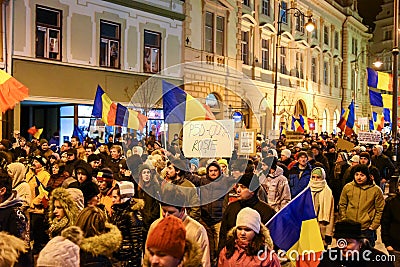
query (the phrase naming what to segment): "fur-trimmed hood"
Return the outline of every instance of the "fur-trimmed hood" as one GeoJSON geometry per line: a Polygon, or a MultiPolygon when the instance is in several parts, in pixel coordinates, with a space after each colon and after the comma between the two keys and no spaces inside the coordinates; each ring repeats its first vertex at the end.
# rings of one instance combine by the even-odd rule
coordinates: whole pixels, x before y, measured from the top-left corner
{"type": "Polygon", "coordinates": [[[83,251],[90,253],[95,256],[103,255],[107,257],[111,257],[113,252],[117,251],[120,247],[122,241],[122,237],[121,233],[117,227],[112,224],[106,223],[106,227],[108,230],[108,232],[95,236],[87,238],[84,238],[80,246],[83,251]]]}
{"type": "MultiPolygon", "coordinates": [[[[267,227],[262,224],[261,223],[260,233],[262,233],[264,235],[266,244],[269,249],[272,250],[274,249],[272,238],[271,239],[270,233],[267,227]]],[[[227,235],[227,239],[231,237],[233,237],[235,230],[236,232],[237,227],[235,226],[229,231],[227,235]]]]}
{"type": "MultiPolygon", "coordinates": [[[[177,266],[182,267],[201,267],[202,265],[202,257],[203,253],[197,243],[188,239],[186,239],[185,245],[185,249],[183,259],[179,265],[177,266]]],[[[151,266],[149,256],[149,252],[146,248],[146,252],[144,257],[143,266],[147,267],[151,266]]]]}
{"type": "Polygon", "coordinates": [[[49,220],[50,224],[52,223],[55,217],[53,212],[55,207],[54,203],[57,199],[64,210],[64,212],[69,221],[69,225],[73,225],[74,224],[79,213],[79,210],[77,205],[72,196],[67,190],[67,189],[59,187],[59,188],[54,189],[51,194],[49,204],[49,220]]]}

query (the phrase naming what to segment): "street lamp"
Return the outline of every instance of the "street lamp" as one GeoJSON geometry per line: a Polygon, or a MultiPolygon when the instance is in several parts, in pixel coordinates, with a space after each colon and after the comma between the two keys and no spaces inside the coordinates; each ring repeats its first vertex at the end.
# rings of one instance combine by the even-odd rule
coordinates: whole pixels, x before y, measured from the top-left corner
{"type": "MultiPolygon", "coordinates": [[[[397,120],[398,112],[397,107],[398,109],[398,104],[397,100],[398,94],[398,62],[399,48],[398,44],[399,40],[399,25],[398,27],[399,19],[398,11],[399,9],[399,0],[394,0],[394,28],[393,47],[392,51],[393,57],[392,73],[393,81],[392,86],[393,84],[393,90],[392,113],[392,136],[394,143],[394,150],[393,161],[394,159],[396,173],[395,174],[398,180],[398,166],[397,162],[398,142],[397,134],[398,130],[398,124],[397,120]]],[[[396,191],[395,182],[398,182],[391,179],[391,184],[389,187],[389,192],[392,193],[396,191]]]]}
{"type": "Polygon", "coordinates": [[[284,15],[281,9],[281,5],[279,2],[278,9],[277,33],[276,37],[277,39],[275,45],[275,70],[274,93],[274,99],[273,122],[273,130],[275,130],[276,126],[277,107],[277,103],[278,81],[278,48],[280,48],[279,44],[281,35],[282,33],[281,29],[281,25],[283,22],[283,15],[287,16],[289,13],[289,11],[293,11],[293,16],[295,17],[308,18],[308,22],[304,25],[305,29],[309,32],[312,32],[315,28],[315,26],[312,20],[312,15],[306,15],[299,9],[295,7],[285,9],[284,15]]]}

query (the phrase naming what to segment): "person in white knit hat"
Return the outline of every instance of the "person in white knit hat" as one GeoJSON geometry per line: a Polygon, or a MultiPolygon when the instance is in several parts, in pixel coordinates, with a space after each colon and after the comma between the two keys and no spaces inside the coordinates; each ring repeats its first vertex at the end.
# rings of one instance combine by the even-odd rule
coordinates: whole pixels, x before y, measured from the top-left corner
{"type": "Polygon", "coordinates": [[[276,267],[281,266],[277,255],[272,251],[273,245],[268,229],[262,224],[260,214],[252,208],[248,207],[244,208],[238,213],[236,221],[236,226],[229,231],[226,242],[226,246],[220,252],[218,264],[219,267],[230,266],[245,266],[249,267],[258,266],[265,266],[276,267]]]}

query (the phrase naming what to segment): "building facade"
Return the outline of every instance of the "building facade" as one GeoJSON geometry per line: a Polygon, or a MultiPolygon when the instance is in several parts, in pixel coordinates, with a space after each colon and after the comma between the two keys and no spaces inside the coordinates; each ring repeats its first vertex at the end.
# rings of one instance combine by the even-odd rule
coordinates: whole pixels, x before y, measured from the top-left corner
{"type": "Polygon", "coordinates": [[[21,129],[21,134],[25,135],[28,128],[35,124],[37,128],[43,128],[48,138],[59,129],[61,138],[70,138],[74,125],[89,127],[91,108],[98,84],[102,87],[109,97],[115,102],[130,103],[132,97],[139,87],[150,77],[159,77],[149,90],[161,89],[161,78],[174,83],[181,83],[183,76],[182,71],[177,68],[169,68],[182,62],[182,53],[180,49],[182,43],[183,3],[178,0],[108,1],[94,0],[74,1],[40,0],[29,0],[27,1],[8,1],[3,3],[7,16],[3,21],[8,33],[6,45],[8,57],[5,68],[18,80],[28,87],[30,96],[12,111],[14,120],[9,119],[9,125],[3,129],[3,135],[8,133],[11,128],[21,129]]]}
{"type": "Polygon", "coordinates": [[[287,1],[259,0],[229,1],[190,0],[185,2],[186,19],[184,24],[185,54],[184,59],[186,63],[201,60],[204,65],[195,65],[199,68],[184,69],[184,82],[192,85],[184,87],[192,94],[202,98],[212,97],[225,104],[225,110],[220,113],[230,116],[236,111],[243,112],[246,128],[256,128],[266,135],[271,129],[290,128],[292,117],[301,115],[315,120],[315,132],[334,132],[339,121],[342,108],[347,108],[352,99],[356,99],[356,112],[358,117],[366,116],[368,109],[366,105],[368,98],[364,73],[358,71],[366,66],[366,56],[364,52],[371,35],[367,33],[368,29],[363,23],[353,3],[340,3],[333,1],[287,1]],[[311,16],[316,28],[311,34],[304,29],[308,17],[294,15],[298,9],[307,16],[311,16]],[[229,67],[236,68],[234,75],[229,67]],[[197,82],[195,86],[191,84],[193,80],[197,82]],[[276,109],[276,116],[274,121],[274,109],[276,109]],[[273,87],[277,81],[277,90],[273,87]],[[278,34],[278,25],[281,30],[278,34]]]}
{"type": "MultiPolygon", "coordinates": [[[[70,136],[74,125],[91,125],[90,113],[97,85],[101,85],[110,98],[116,102],[129,103],[134,95],[150,77],[155,77],[153,85],[147,85],[145,89],[160,98],[161,79],[165,79],[184,88],[188,92],[208,104],[218,119],[237,118],[237,127],[254,128],[266,135],[273,130],[290,129],[292,117],[304,116],[314,120],[315,126],[314,132],[334,132],[342,110],[348,106],[352,99],[356,99],[356,109],[357,117],[367,116],[368,95],[364,73],[360,70],[366,66],[366,45],[371,37],[356,10],[353,1],[313,0],[282,1],[271,0],[136,0],[128,2],[113,0],[56,1],[52,0],[3,1],[5,17],[1,19],[5,28],[3,62],[4,68],[30,89],[30,97],[10,112],[3,114],[3,136],[7,136],[14,129],[20,129],[22,134],[33,125],[46,130],[48,138],[55,130],[61,130],[61,137],[70,136]],[[298,10],[311,17],[316,27],[312,34],[304,30],[308,17],[296,16],[298,10]]],[[[155,108],[160,108],[160,101],[152,99],[155,108]]]]}

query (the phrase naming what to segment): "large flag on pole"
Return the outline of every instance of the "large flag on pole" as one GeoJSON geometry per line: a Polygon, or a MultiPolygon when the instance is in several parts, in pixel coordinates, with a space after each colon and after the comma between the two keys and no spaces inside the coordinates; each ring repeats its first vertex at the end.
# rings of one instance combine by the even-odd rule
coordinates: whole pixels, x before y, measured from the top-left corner
{"type": "Polygon", "coordinates": [[[147,122],[148,118],[144,115],[137,111],[132,110],[118,103],[114,103],[108,96],[100,86],[98,85],[93,107],[92,114],[93,117],[100,118],[106,124],[110,126],[116,125],[133,129],[139,130],[143,130],[147,122]]]}
{"type": "Polygon", "coordinates": [[[178,87],[174,85],[163,80],[162,82],[163,98],[163,109],[165,121],[167,123],[179,123],[183,124],[184,121],[199,120],[215,120],[215,117],[207,105],[203,105],[200,101],[193,97],[189,94],[178,87]]]}
{"type": "Polygon", "coordinates": [[[345,135],[350,136],[354,133],[353,126],[354,128],[355,118],[354,101],[352,101],[348,108],[343,115],[340,120],[337,126],[339,128],[340,128],[342,132],[344,132],[345,135]]]}
{"type": "Polygon", "coordinates": [[[15,105],[24,99],[29,96],[29,89],[18,81],[5,71],[0,70],[0,108],[2,113],[3,113],[10,109],[13,109],[15,105]]]}
{"type": "Polygon", "coordinates": [[[324,247],[314,207],[311,192],[311,190],[308,186],[287,205],[271,218],[269,222],[266,225],[270,231],[271,236],[276,246],[287,252],[286,254],[290,260],[295,261],[297,266],[318,266],[319,259],[322,254],[324,247]]]}

